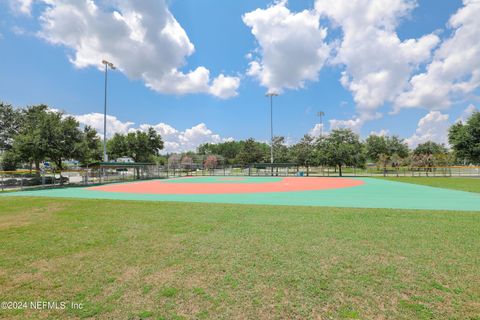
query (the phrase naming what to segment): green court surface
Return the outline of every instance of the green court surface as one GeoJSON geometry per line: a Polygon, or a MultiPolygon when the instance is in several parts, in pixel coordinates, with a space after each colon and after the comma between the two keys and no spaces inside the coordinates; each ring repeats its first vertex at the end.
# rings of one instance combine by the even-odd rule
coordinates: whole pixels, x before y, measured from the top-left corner
{"type": "MultiPolygon", "coordinates": [[[[139,194],[95,191],[80,187],[30,191],[2,194],[2,196],[50,197],[95,199],[158,201],[217,203],[275,205],[340,207],[410,209],[441,210],[470,211],[480,211],[480,194],[468,192],[453,190],[368,178],[356,178],[365,181],[364,185],[349,188],[294,192],[231,194],[139,194]]],[[[206,177],[197,179],[204,182],[221,181],[229,182],[218,177],[206,177]]],[[[252,184],[252,179],[262,179],[253,181],[266,182],[271,178],[256,178],[252,177],[245,180],[252,184]]],[[[174,183],[182,183],[182,178],[168,181],[174,183]]]]}

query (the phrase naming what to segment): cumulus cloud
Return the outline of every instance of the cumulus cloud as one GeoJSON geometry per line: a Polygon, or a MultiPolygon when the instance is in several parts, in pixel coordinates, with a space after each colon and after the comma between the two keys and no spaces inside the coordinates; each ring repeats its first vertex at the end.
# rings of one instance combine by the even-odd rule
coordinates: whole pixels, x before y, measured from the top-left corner
{"type": "Polygon", "coordinates": [[[480,87],[480,34],[477,30],[480,30],[480,0],[463,0],[464,6],[460,9],[450,18],[448,26],[454,30],[450,38],[444,41],[436,51],[432,62],[428,64],[425,72],[414,76],[410,82],[410,88],[397,98],[396,103],[397,108],[410,107],[422,107],[432,109],[445,109],[451,106],[453,96],[463,97],[480,87]]]}
{"type": "MultiPolygon", "coordinates": [[[[107,115],[107,137],[110,138],[116,133],[125,134],[129,132],[134,132],[138,130],[147,131],[149,127],[153,127],[162,137],[164,141],[164,148],[161,153],[174,153],[195,150],[200,144],[207,143],[217,143],[230,140],[233,138],[224,138],[217,134],[207,127],[205,123],[201,123],[183,131],[177,129],[165,123],[151,124],[142,124],[136,127],[134,122],[127,121],[123,122],[116,117],[111,115],[107,115]]],[[[103,137],[103,114],[97,113],[89,113],[91,114],[73,115],[82,125],[88,125],[96,129],[99,135],[103,137]]]]}
{"type": "Polygon", "coordinates": [[[329,120],[331,130],[340,129],[350,129],[359,135],[364,124],[368,121],[374,120],[378,119],[382,117],[381,113],[375,112],[377,113],[365,113],[358,116],[355,116],[351,119],[345,120],[333,119],[329,120]]]}
{"type": "Polygon", "coordinates": [[[432,111],[419,120],[415,133],[409,138],[405,140],[410,147],[415,148],[419,144],[431,141],[448,145],[448,130],[450,126],[449,118],[449,114],[443,114],[438,111],[432,111]]]}
{"type": "Polygon", "coordinates": [[[384,136],[388,136],[390,133],[391,132],[387,129],[382,129],[379,131],[372,131],[371,130],[370,135],[380,136],[380,137],[384,136]]]}
{"type": "MultiPolygon", "coordinates": [[[[319,16],[314,10],[306,10],[297,13],[289,11],[286,0],[277,2],[266,9],[257,9],[244,15],[242,20],[250,28],[258,43],[261,56],[251,61],[247,74],[258,79],[262,85],[270,90],[279,92],[283,89],[296,89],[305,87],[305,81],[317,81],[321,69],[329,55],[329,47],[324,41],[328,30],[320,27],[319,16]]],[[[252,58],[251,54],[247,56],[252,58]]]]}
{"type": "Polygon", "coordinates": [[[429,34],[417,39],[400,40],[395,30],[402,17],[406,16],[417,5],[415,0],[388,0],[380,1],[360,0],[356,1],[346,0],[316,0],[315,7],[320,15],[328,18],[335,25],[340,27],[343,32],[343,37],[336,50],[337,54],[331,62],[345,66],[341,79],[342,85],[352,92],[358,110],[363,114],[375,114],[377,109],[387,102],[393,101],[405,88],[411,75],[421,63],[426,62],[431,56],[431,51],[439,43],[439,38],[433,34],[429,34]]]}
{"type": "Polygon", "coordinates": [[[309,132],[310,135],[314,137],[318,137],[322,135],[323,134],[325,134],[324,125],[320,123],[317,123],[309,132]]]}
{"type": "Polygon", "coordinates": [[[350,127],[358,131],[365,122],[377,118],[378,109],[386,103],[392,103],[407,89],[412,75],[425,63],[429,61],[440,40],[436,34],[429,34],[413,39],[400,40],[396,32],[398,25],[417,5],[416,0],[389,0],[381,1],[359,0],[355,1],[347,0],[315,0],[315,9],[294,13],[287,8],[287,0],[276,2],[268,8],[255,10],[244,15],[242,20],[251,30],[257,41],[259,46],[253,53],[259,53],[259,57],[248,54],[251,60],[247,74],[257,78],[261,84],[271,90],[293,89],[304,88],[306,81],[317,81],[320,71],[327,61],[344,69],[340,81],[345,88],[352,92],[359,116],[351,120],[334,120],[332,125],[340,127],[350,127]],[[340,28],[343,35],[326,43],[327,29],[319,23],[327,19],[334,28],[340,28]]]}
{"type": "MultiPolygon", "coordinates": [[[[74,118],[83,125],[87,125],[93,127],[102,137],[104,132],[104,114],[100,113],[88,113],[90,114],[77,115],[73,115],[74,118]]],[[[106,120],[107,134],[107,138],[111,137],[116,133],[120,133],[124,134],[128,132],[134,124],[134,122],[123,122],[116,117],[111,115],[107,115],[106,120]]]]}
{"type": "Polygon", "coordinates": [[[194,47],[184,30],[169,10],[164,0],[122,1],[66,0],[42,0],[47,6],[40,15],[41,27],[39,35],[50,43],[65,46],[73,50],[74,54],[70,57],[70,61],[79,69],[91,66],[101,67],[100,63],[102,59],[111,61],[126,75],[131,79],[142,79],[148,87],[161,93],[176,94],[207,93],[223,99],[236,96],[240,81],[239,77],[230,77],[222,74],[212,80],[209,70],[201,66],[193,70],[185,72],[180,69],[185,65],[185,59],[194,53],[194,47]]]}
{"type": "Polygon", "coordinates": [[[343,120],[333,119],[329,120],[331,130],[340,129],[350,129],[354,132],[358,134],[359,134],[362,127],[366,120],[362,118],[358,117],[359,118],[355,118],[347,120],[343,120]]]}

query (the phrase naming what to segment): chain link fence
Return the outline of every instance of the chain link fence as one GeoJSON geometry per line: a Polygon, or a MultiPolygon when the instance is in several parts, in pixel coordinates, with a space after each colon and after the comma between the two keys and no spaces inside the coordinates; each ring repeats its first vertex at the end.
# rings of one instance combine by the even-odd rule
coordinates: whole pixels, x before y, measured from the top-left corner
{"type": "MultiPolygon", "coordinates": [[[[61,171],[47,170],[38,172],[28,170],[0,171],[0,186],[2,191],[73,186],[88,186],[109,183],[128,182],[140,180],[173,178],[191,176],[275,176],[284,177],[289,176],[332,177],[338,177],[340,173],[339,167],[327,167],[281,166],[276,165],[272,167],[268,165],[258,166],[224,165],[213,168],[170,168],[166,166],[150,165],[137,168],[96,168],[66,169],[61,171]]],[[[426,168],[412,167],[393,167],[383,168],[374,166],[365,168],[347,167],[342,167],[342,176],[347,177],[465,177],[480,178],[480,166],[472,166],[430,167],[426,168]]]]}

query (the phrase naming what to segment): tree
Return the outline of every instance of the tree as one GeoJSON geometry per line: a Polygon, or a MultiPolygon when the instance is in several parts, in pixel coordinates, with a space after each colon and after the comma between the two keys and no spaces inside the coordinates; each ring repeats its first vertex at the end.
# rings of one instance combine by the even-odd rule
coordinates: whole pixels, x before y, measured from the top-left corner
{"type": "Polygon", "coordinates": [[[404,140],[396,136],[384,136],[370,135],[365,142],[365,149],[367,157],[378,164],[383,168],[384,175],[386,175],[388,164],[400,163],[400,159],[406,158],[409,154],[409,150],[407,145],[404,140]]]}
{"type": "Polygon", "coordinates": [[[159,155],[160,150],[162,150],[164,145],[162,138],[151,126],[146,132],[138,130],[134,132],[131,132],[126,135],[116,133],[108,142],[107,145],[109,152],[109,156],[113,159],[120,157],[130,157],[136,162],[148,162],[155,161],[155,157],[159,155]]]}
{"type": "Polygon", "coordinates": [[[443,144],[439,144],[432,141],[428,141],[418,145],[413,152],[414,156],[414,160],[420,167],[424,167],[428,177],[428,172],[433,171],[433,167],[441,165],[444,161],[444,158],[447,159],[448,150],[446,148],[443,144]]]}
{"type": "Polygon", "coordinates": [[[188,156],[189,155],[185,155],[182,157],[181,164],[182,168],[187,172],[191,171],[193,166],[193,161],[192,157],[188,156]]]}
{"type": "Polygon", "coordinates": [[[169,169],[171,169],[175,170],[179,168],[180,160],[180,156],[176,154],[171,154],[168,158],[168,165],[169,169]]]}
{"type": "Polygon", "coordinates": [[[317,141],[317,145],[315,153],[315,156],[320,164],[338,166],[339,170],[339,175],[342,176],[342,167],[347,166],[360,165],[364,165],[365,161],[365,158],[362,151],[362,145],[357,134],[353,133],[350,129],[337,129],[332,131],[327,137],[320,137],[317,141]]]}
{"type": "Polygon", "coordinates": [[[79,124],[77,120],[70,116],[65,116],[63,113],[51,110],[45,105],[31,106],[21,112],[22,124],[18,133],[15,137],[13,143],[13,152],[17,155],[19,160],[30,163],[30,169],[33,163],[38,173],[40,169],[40,163],[46,160],[51,160],[61,171],[64,159],[74,159],[79,157],[79,149],[82,139],[82,133],[79,128],[79,124]]]}
{"type": "Polygon", "coordinates": [[[200,155],[215,155],[220,156],[225,159],[226,162],[232,164],[235,162],[238,155],[242,147],[245,142],[243,141],[227,141],[222,143],[214,144],[208,143],[200,145],[197,149],[197,153],[200,155]]]}
{"type": "Polygon", "coordinates": [[[239,153],[238,154],[236,159],[239,164],[248,165],[248,164],[257,163],[265,161],[266,156],[268,148],[268,145],[256,142],[252,137],[244,142],[239,153]]]}
{"type": "Polygon", "coordinates": [[[100,138],[99,138],[95,129],[89,126],[85,126],[82,133],[82,137],[81,141],[77,146],[77,160],[79,160],[81,164],[87,164],[98,161],[102,159],[102,149],[100,138]]]}
{"type": "Polygon", "coordinates": [[[297,164],[302,166],[307,167],[313,164],[314,160],[313,154],[314,150],[314,138],[307,134],[296,144],[290,148],[290,158],[297,164]]]}
{"type": "Polygon", "coordinates": [[[125,135],[119,134],[120,133],[115,133],[113,137],[107,141],[107,147],[109,159],[115,159],[128,156],[129,152],[127,144],[125,135]]]}
{"type": "Polygon", "coordinates": [[[428,141],[426,142],[418,145],[413,152],[416,155],[431,155],[444,154],[448,152],[446,148],[443,144],[439,144],[432,141],[428,141]]]}
{"type": "Polygon", "coordinates": [[[204,162],[204,168],[208,170],[212,170],[216,168],[218,164],[218,160],[216,156],[214,155],[208,155],[204,162]]]}
{"type": "Polygon", "coordinates": [[[80,154],[80,150],[77,149],[82,141],[82,133],[79,128],[79,124],[77,120],[71,116],[65,117],[62,113],[49,111],[46,116],[45,127],[42,127],[41,134],[44,140],[48,142],[48,147],[46,151],[46,156],[55,163],[56,167],[61,171],[63,167],[63,161],[67,159],[73,159],[78,158],[80,154]]]}
{"type": "Polygon", "coordinates": [[[290,162],[290,157],[289,150],[285,143],[285,137],[279,136],[273,138],[273,146],[274,162],[277,163],[286,163],[290,162]]]}
{"type": "Polygon", "coordinates": [[[164,166],[166,165],[168,160],[166,156],[162,155],[157,155],[159,156],[154,156],[153,158],[154,162],[158,165],[164,166]]]}
{"type": "Polygon", "coordinates": [[[471,163],[480,164],[480,112],[474,112],[465,124],[459,122],[453,125],[449,130],[449,142],[456,154],[458,158],[463,159],[471,163]]]}
{"type": "Polygon", "coordinates": [[[11,105],[0,102],[0,153],[3,151],[7,151],[12,149],[15,135],[17,135],[20,129],[21,124],[21,120],[20,111],[14,109],[11,105]]]}
{"type": "Polygon", "coordinates": [[[15,171],[19,162],[19,158],[17,154],[11,150],[7,151],[6,151],[2,154],[1,161],[1,170],[6,171],[15,171]]]}
{"type": "Polygon", "coordinates": [[[46,105],[30,106],[21,112],[22,124],[18,133],[14,138],[13,145],[13,151],[17,154],[19,161],[30,163],[30,169],[33,163],[36,169],[38,173],[40,169],[40,163],[45,160],[48,152],[50,142],[46,133],[45,135],[45,130],[50,130],[53,128],[48,128],[51,123],[48,115],[49,111],[46,105]]]}

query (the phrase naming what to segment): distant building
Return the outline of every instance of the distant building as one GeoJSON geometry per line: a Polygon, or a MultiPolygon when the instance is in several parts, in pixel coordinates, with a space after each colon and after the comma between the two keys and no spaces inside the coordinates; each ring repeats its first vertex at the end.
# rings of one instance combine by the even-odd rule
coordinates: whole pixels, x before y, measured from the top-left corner
{"type": "Polygon", "coordinates": [[[130,157],[121,157],[116,159],[116,162],[121,163],[134,163],[135,161],[130,157]]]}

